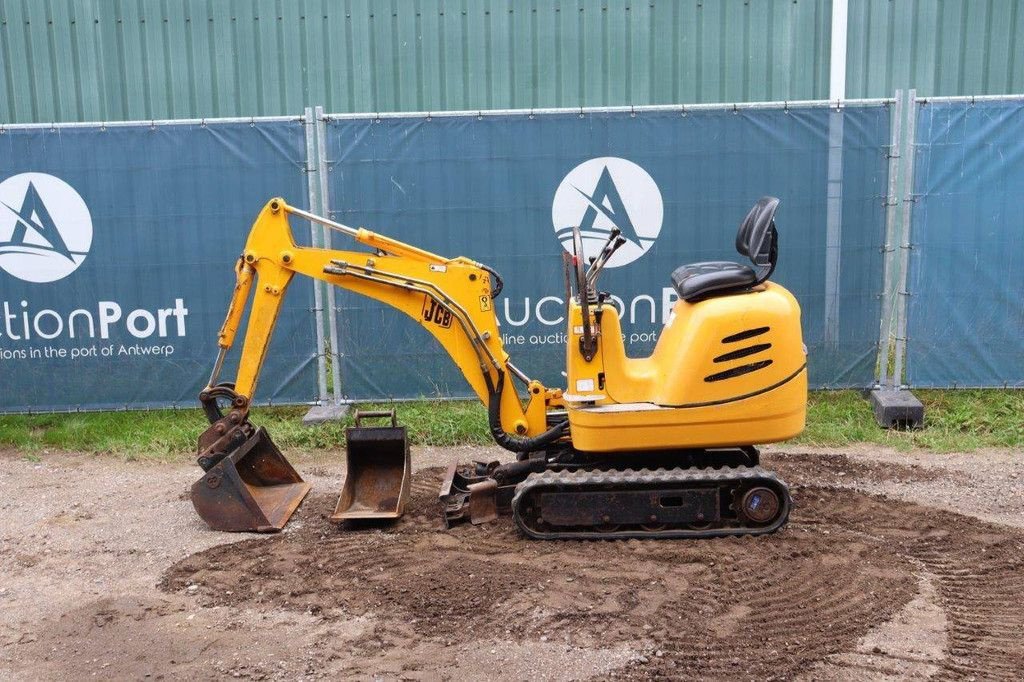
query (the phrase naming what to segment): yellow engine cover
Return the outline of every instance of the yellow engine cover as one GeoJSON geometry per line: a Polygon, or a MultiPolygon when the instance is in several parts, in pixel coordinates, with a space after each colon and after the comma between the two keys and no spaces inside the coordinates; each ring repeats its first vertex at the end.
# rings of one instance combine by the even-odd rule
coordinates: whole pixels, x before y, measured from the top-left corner
{"type": "Polygon", "coordinates": [[[601,310],[597,355],[588,363],[578,349],[583,316],[575,301],[571,308],[567,356],[568,389],[566,394],[573,444],[578,450],[594,452],[733,446],[782,441],[798,434],[804,429],[807,391],[806,356],[801,333],[799,304],[780,284],[768,283],[749,293],[716,297],[694,303],[677,301],[651,355],[646,358],[627,358],[616,308],[607,304],[601,310]]]}

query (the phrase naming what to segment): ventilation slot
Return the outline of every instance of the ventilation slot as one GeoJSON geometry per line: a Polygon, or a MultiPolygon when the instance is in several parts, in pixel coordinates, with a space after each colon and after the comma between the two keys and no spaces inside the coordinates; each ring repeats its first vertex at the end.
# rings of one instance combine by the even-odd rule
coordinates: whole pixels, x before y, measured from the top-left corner
{"type": "Polygon", "coordinates": [[[770,327],[764,326],[747,330],[728,336],[722,339],[722,343],[732,343],[741,341],[765,334],[770,330],[770,327]]]}
{"type": "Polygon", "coordinates": [[[769,359],[740,366],[704,377],[705,382],[714,382],[737,377],[756,371],[771,365],[773,361],[769,359]]]}
{"type": "Polygon", "coordinates": [[[762,352],[771,348],[771,343],[763,343],[735,350],[724,354],[714,358],[712,362],[717,363],[732,361],[762,352]]]}

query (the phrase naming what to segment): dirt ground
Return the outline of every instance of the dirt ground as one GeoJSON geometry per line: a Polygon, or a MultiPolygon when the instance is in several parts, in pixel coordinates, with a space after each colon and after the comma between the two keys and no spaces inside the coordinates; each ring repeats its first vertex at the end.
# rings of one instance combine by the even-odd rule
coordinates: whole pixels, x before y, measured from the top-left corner
{"type": "Polygon", "coordinates": [[[941,455],[860,448],[841,452],[766,452],[764,464],[779,471],[792,487],[796,506],[786,529],[769,537],[691,541],[541,542],[523,540],[509,522],[440,531],[434,501],[443,463],[497,456],[491,448],[414,448],[415,481],[410,509],[400,524],[387,529],[339,530],[328,520],[345,471],[339,455],[292,458],[315,489],[283,533],[274,536],[230,535],[209,531],[193,512],[186,493],[199,471],[188,466],[123,463],[108,457],[54,454],[32,463],[15,452],[0,453],[0,679],[196,678],[292,679],[296,678],[566,680],[595,678],[814,679],[1020,679],[1024,657],[1024,455],[1011,452],[941,455]]]}

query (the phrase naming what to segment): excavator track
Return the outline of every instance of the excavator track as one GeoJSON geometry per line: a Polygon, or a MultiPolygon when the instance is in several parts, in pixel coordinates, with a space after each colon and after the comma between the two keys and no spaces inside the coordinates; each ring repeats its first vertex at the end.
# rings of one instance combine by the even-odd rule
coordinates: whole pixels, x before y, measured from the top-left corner
{"type": "Polygon", "coordinates": [[[775,532],[787,522],[792,500],[787,485],[774,473],[759,467],[738,466],[717,468],[679,468],[648,470],[615,469],[551,470],[531,474],[517,486],[511,505],[515,522],[526,535],[535,539],[562,539],[703,538],[742,535],[761,535],[775,532]]]}

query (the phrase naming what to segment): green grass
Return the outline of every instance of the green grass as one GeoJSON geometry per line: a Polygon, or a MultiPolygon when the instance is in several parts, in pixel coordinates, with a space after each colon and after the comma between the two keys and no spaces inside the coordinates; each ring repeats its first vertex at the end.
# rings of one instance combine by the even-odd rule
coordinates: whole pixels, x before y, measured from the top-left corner
{"type": "MultiPolygon", "coordinates": [[[[823,447],[870,443],[902,449],[924,448],[940,452],[968,451],[986,447],[1012,448],[1024,445],[1024,391],[960,390],[956,391],[915,391],[926,405],[926,428],[916,431],[885,431],[875,425],[868,402],[856,391],[814,392],[810,396],[807,429],[794,443],[823,447]]],[[[0,447],[15,448],[34,460],[49,451],[71,451],[112,454],[131,460],[187,460],[193,452],[197,435],[207,426],[200,410],[159,410],[155,411],[0,416],[0,447]]],[[[484,407],[474,402],[423,401],[396,404],[400,421],[408,428],[412,444],[423,445],[491,444],[484,407]]],[[[312,450],[335,449],[343,445],[345,427],[351,424],[351,417],[341,422],[305,427],[300,423],[306,407],[254,408],[253,422],[267,427],[278,446],[287,449],[312,450]]],[[[386,405],[363,405],[367,409],[384,409],[386,405]]]]}
{"type": "MultiPolygon", "coordinates": [[[[197,437],[208,425],[200,409],[0,416],[0,447],[13,447],[35,456],[46,450],[57,450],[115,454],[128,459],[165,460],[184,459],[194,451],[197,437]]],[[[441,402],[425,401],[395,404],[401,424],[407,427],[411,443],[421,445],[487,444],[491,442],[486,426],[486,412],[480,404],[466,401],[441,402]]],[[[253,408],[252,422],[266,427],[278,446],[287,449],[335,449],[344,446],[344,427],[352,425],[351,413],[345,420],[312,426],[302,426],[301,419],[308,408],[304,406],[253,408]]],[[[361,405],[360,409],[387,409],[392,405],[361,405]]]]}
{"type": "Polygon", "coordinates": [[[1011,448],[1024,446],[1024,390],[915,390],[914,394],[925,404],[925,428],[911,431],[886,430],[879,428],[873,418],[869,403],[857,391],[812,392],[809,398],[807,428],[794,442],[818,446],[841,446],[862,443],[878,444],[902,450],[922,448],[939,452],[971,451],[986,447],[1011,448]]]}

